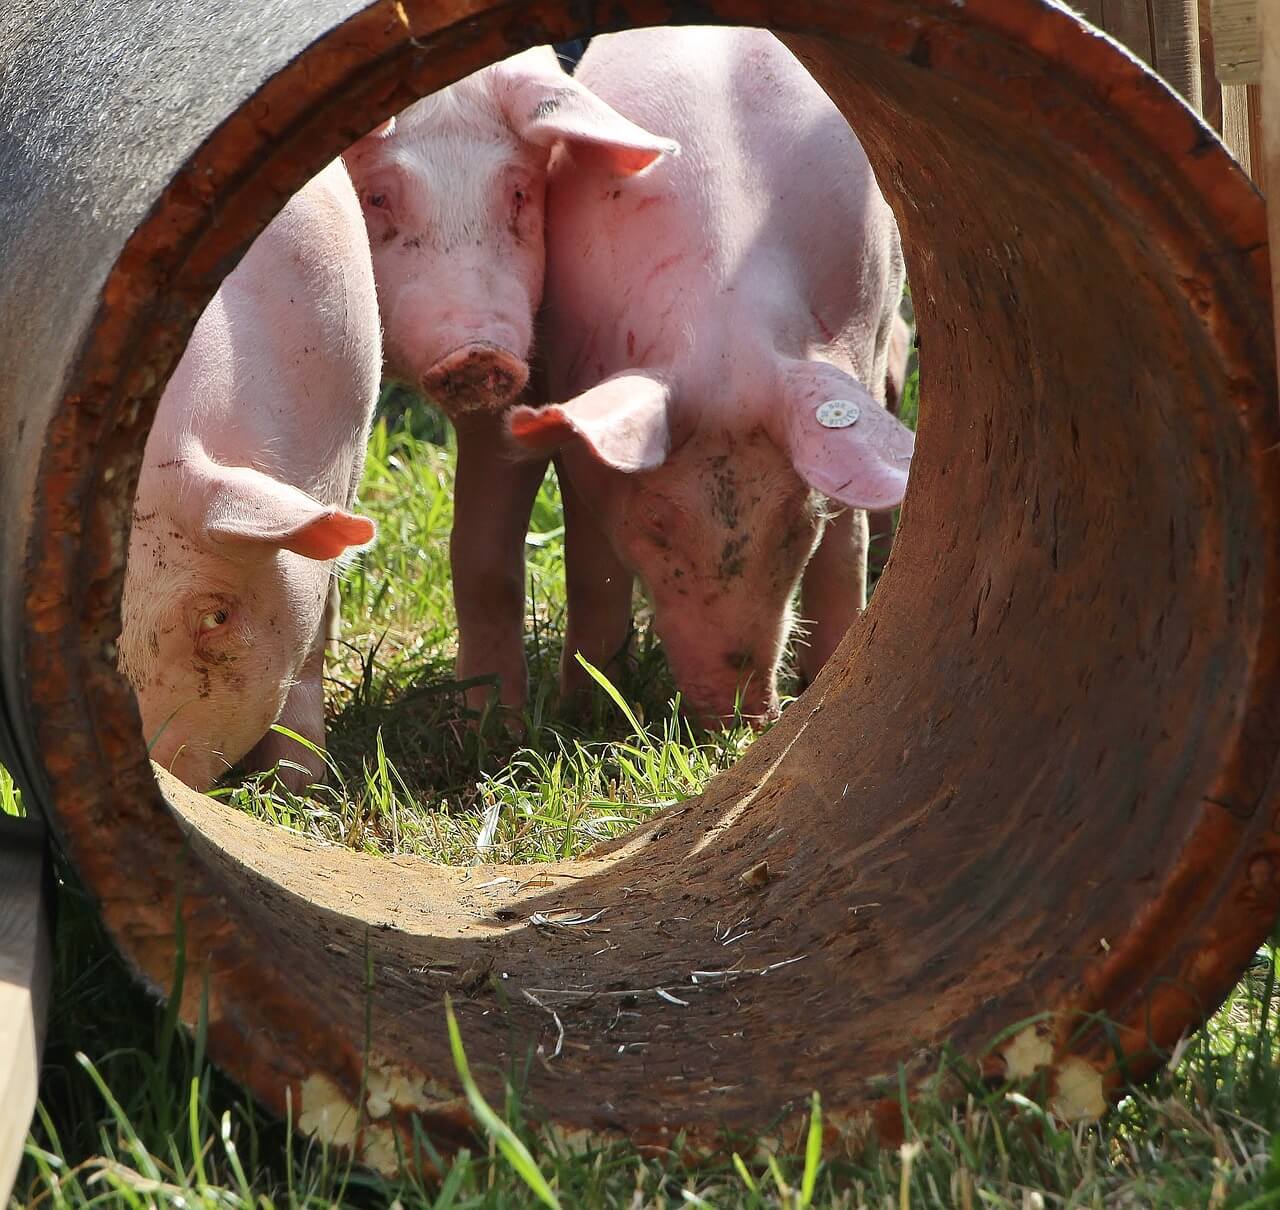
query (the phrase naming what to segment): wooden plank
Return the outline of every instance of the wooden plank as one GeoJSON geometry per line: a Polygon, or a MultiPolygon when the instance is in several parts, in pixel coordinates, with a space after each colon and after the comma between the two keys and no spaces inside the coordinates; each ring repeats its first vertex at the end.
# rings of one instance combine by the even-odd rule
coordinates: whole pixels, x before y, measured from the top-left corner
{"type": "Polygon", "coordinates": [[[1200,109],[1202,95],[1199,52],[1200,36],[1197,0],[1093,0],[1075,6],[1083,16],[1121,42],[1168,81],[1195,108],[1200,109]]]}
{"type": "Polygon", "coordinates": [[[1251,134],[1247,85],[1222,84],[1222,139],[1242,167],[1252,176],[1251,134]]]}
{"type": "Polygon", "coordinates": [[[1197,110],[1202,109],[1202,97],[1199,55],[1199,26],[1196,0],[1148,0],[1148,13],[1153,39],[1153,67],[1167,81],[1197,110]]]}
{"type": "Polygon", "coordinates": [[[1103,0],[1103,18],[1099,25],[1150,66],[1154,67],[1153,33],[1146,0],[1103,0]]]}
{"type": "Polygon", "coordinates": [[[1262,90],[1260,85],[1247,85],[1248,111],[1247,115],[1251,153],[1251,176],[1261,192],[1266,192],[1268,176],[1267,170],[1268,160],[1265,154],[1263,132],[1264,123],[1262,90]]]}
{"type": "Polygon", "coordinates": [[[51,935],[47,897],[47,858],[43,825],[36,821],[0,816],[0,1205],[8,1204],[36,1101],[42,1048],[44,1041],[51,972],[51,935]]]}
{"type": "Polygon", "coordinates": [[[1212,0],[1197,0],[1197,19],[1198,25],[1201,92],[1201,112],[1207,124],[1221,135],[1223,125],[1222,86],[1215,73],[1215,56],[1212,29],[1212,0]]]}
{"type": "Polygon", "coordinates": [[[1105,28],[1105,7],[1104,0],[1073,0],[1071,7],[1087,21],[1099,28],[1105,28]]]}
{"type": "Polygon", "coordinates": [[[1218,78],[1223,84],[1258,84],[1260,77],[1259,0],[1212,0],[1213,36],[1215,51],[1215,67],[1218,78]]]}
{"type": "MultiPolygon", "coordinates": [[[[1264,177],[1280,181],[1280,8],[1273,1],[1262,5],[1260,37],[1260,100],[1261,136],[1255,146],[1259,160],[1265,164],[1264,177]]],[[[1272,199],[1267,206],[1269,244],[1272,250],[1272,285],[1275,320],[1277,324],[1277,349],[1280,353],[1280,272],[1276,272],[1276,249],[1280,249],[1280,199],[1272,199]]]]}
{"type": "Polygon", "coordinates": [[[1221,134],[1224,142],[1261,191],[1266,189],[1266,166],[1262,148],[1262,95],[1258,85],[1222,85],[1223,122],[1221,134]]]}

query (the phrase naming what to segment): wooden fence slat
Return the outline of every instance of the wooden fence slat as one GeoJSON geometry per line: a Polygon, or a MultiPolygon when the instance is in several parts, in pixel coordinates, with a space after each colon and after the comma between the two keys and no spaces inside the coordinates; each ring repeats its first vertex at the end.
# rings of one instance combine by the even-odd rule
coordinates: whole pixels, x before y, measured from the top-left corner
{"type": "Polygon", "coordinates": [[[1147,7],[1150,22],[1153,49],[1152,66],[1166,80],[1197,110],[1202,110],[1202,95],[1199,56],[1199,33],[1197,0],[1151,0],[1147,7]]]}
{"type": "Polygon", "coordinates": [[[46,853],[44,827],[37,821],[0,816],[0,1206],[8,1203],[36,1101],[42,1047],[44,1041],[52,965],[49,911],[46,899],[46,853]]]}
{"type": "Polygon", "coordinates": [[[1104,0],[1072,0],[1071,7],[1087,21],[1099,28],[1105,28],[1105,7],[1104,0]]]}
{"type": "Polygon", "coordinates": [[[1121,42],[1162,76],[1199,111],[1202,104],[1200,56],[1200,26],[1197,0],[1076,0],[1073,6],[1083,17],[1121,42]]]}
{"type": "Polygon", "coordinates": [[[1213,37],[1215,48],[1215,71],[1222,84],[1258,84],[1260,76],[1259,0],[1212,0],[1213,37]]]}
{"type": "Polygon", "coordinates": [[[1146,0],[1102,0],[1103,18],[1100,26],[1154,68],[1154,52],[1151,25],[1146,0]]]}
{"type": "Polygon", "coordinates": [[[1198,23],[1201,91],[1201,112],[1207,124],[1221,135],[1223,128],[1223,113],[1222,86],[1216,75],[1212,19],[1212,0],[1197,0],[1197,19],[1198,23]]]}
{"type": "Polygon", "coordinates": [[[1251,134],[1247,85],[1222,84],[1222,139],[1242,167],[1252,176],[1251,134]]]}
{"type": "Polygon", "coordinates": [[[1235,157],[1261,190],[1266,188],[1266,164],[1262,149],[1262,102],[1261,91],[1258,85],[1223,84],[1222,89],[1222,139],[1235,157]]]}
{"type": "Polygon", "coordinates": [[[1261,192],[1266,190],[1268,157],[1264,154],[1263,124],[1263,98],[1260,84],[1246,85],[1247,111],[1247,120],[1251,152],[1251,176],[1261,192]]]}
{"type": "MultiPolygon", "coordinates": [[[[1261,123],[1260,137],[1256,147],[1259,159],[1265,164],[1265,177],[1280,181],[1280,12],[1274,2],[1259,3],[1260,37],[1260,86],[1259,91],[1261,123]]],[[[1277,349],[1280,353],[1280,272],[1276,271],[1276,249],[1280,249],[1280,199],[1272,198],[1267,206],[1269,242],[1272,252],[1272,286],[1277,328],[1277,349]]]]}

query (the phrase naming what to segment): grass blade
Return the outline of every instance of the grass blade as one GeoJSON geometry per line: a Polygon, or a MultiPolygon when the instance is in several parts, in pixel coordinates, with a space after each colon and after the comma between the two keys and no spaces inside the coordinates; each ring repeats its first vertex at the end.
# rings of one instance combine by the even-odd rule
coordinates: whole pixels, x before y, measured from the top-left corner
{"type": "Polygon", "coordinates": [[[575,652],[575,659],[602,688],[624,715],[641,745],[648,747],[651,742],[649,737],[624,698],[608,677],[583,656],[581,652],[575,652]]]}
{"type": "Polygon", "coordinates": [[[453,1061],[473,1115],[493,1141],[508,1163],[535,1196],[553,1210],[560,1210],[560,1203],[524,1144],[488,1104],[472,1077],[450,997],[446,995],[445,1002],[446,1019],[453,1061]]]}
{"type": "Polygon", "coordinates": [[[811,1205],[822,1157],[822,1117],[820,1096],[816,1089],[812,1095],[812,1105],[806,1143],[805,1161],[800,1193],[800,1207],[807,1207],[811,1205]]]}

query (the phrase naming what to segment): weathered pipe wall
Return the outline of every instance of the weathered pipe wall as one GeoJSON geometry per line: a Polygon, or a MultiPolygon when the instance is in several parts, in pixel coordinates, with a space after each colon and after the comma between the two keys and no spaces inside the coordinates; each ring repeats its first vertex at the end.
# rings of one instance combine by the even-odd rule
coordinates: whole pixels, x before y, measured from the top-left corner
{"type": "Polygon", "coordinates": [[[0,14],[0,441],[0,631],[5,759],[50,818],[120,945],[154,988],[170,986],[179,912],[188,956],[184,1013],[193,1019],[207,978],[210,1054],[267,1102],[384,1164],[411,1110],[445,1143],[467,1129],[443,1035],[442,995],[452,990],[472,1058],[495,1080],[555,1028],[525,990],[559,1013],[572,1047],[531,1071],[531,1096],[564,1126],[709,1142],[721,1124],[755,1128],[818,1086],[835,1130],[858,1130],[870,1114],[890,1133],[898,1062],[917,1080],[947,1039],[977,1057],[998,1030],[1040,1013],[1044,1021],[982,1059],[992,1076],[1047,1065],[1063,1113],[1096,1111],[1115,1080],[1114,1054],[1090,1014],[1107,1013],[1136,1066],[1218,1003],[1274,917],[1280,897],[1275,775],[1280,711],[1280,456],[1262,203],[1221,147],[1164,85],[1061,8],[1034,0],[710,0],[695,7],[632,0],[498,4],[324,1],[190,7],[122,0],[86,6],[10,0],[0,14]],[[318,849],[242,818],[152,775],[130,693],[112,669],[134,473],[158,393],[203,303],[284,199],[343,145],[408,102],[524,45],[674,19],[772,25],[822,78],[862,137],[903,228],[925,363],[923,428],[899,541],[872,608],[804,699],[709,791],[581,863],[472,871],[318,849]],[[529,917],[560,906],[605,913],[594,930],[540,930],[529,917]],[[374,1051],[362,1134],[339,1111],[360,1096],[367,1003],[374,1051]],[[764,860],[772,880],[752,888],[740,876],[764,860]]]}

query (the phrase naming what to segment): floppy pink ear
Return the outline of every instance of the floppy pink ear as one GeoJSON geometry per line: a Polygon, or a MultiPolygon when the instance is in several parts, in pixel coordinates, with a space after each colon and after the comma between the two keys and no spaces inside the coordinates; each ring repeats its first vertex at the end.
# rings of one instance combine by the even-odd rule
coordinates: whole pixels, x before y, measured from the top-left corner
{"type": "Polygon", "coordinates": [[[386,140],[394,133],[396,125],[396,119],[394,115],[380,123],[355,143],[348,151],[356,148],[373,146],[386,140]]]}
{"type": "Polygon", "coordinates": [[[783,416],[786,444],[794,469],[809,485],[833,499],[855,508],[882,510],[898,506],[904,497],[914,445],[914,434],[884,409],[858,381],[825,362],[793,362],[783,377],[783,416]]]}
{"type": "Polygon", "coordinates": [[[515,407],[508,415],[508,430],[513,439],[530,452],[548,454],[571,440],[580,440],[601,463],[622,472],[651,470],[665,462],[670,446],[669,406],[670,390],[661,379],[632,370],[607,379],[565,404],[539,408],[515,407]]]}
{"type": "Polygon", "coordinates": [[[561,69],[551,49],[541,46],[510,59],[497,69],[499,97],[511,127],[522,139],[534,145],[549,147],[558,141],[594,146],[617,176],[632,176],[646,171],[664,155],[679,155],[679,143],[660,137],[631,122],[561,69]]]}
{"type": "Polygon", "coordinates": [[[392,115],[343,151],[341,157],[346,167],[351,171],[358,167],[368,154],[374,151],[389,139],[394,133],[397,119],[392,115]]]}
{"type": "Polygon", "coordinates": [[[281,548],[314,560],[332,560],[351,548],[368,545],[376,535],[376,526],[370,519],[317,501],[305,493],[260,471],[244,467],[223,467],[210,463],[214,470],[206,485],[203,529],[206,539],[215,544],[242,543],[268,551],[281,548]]]}

